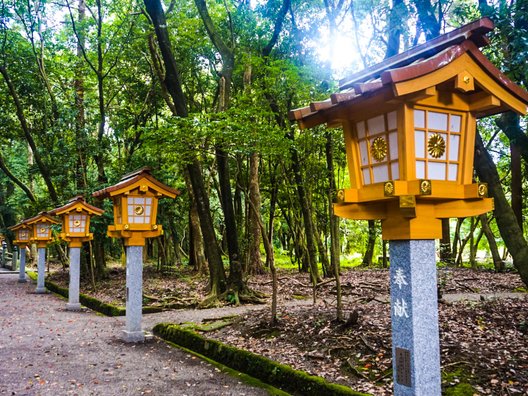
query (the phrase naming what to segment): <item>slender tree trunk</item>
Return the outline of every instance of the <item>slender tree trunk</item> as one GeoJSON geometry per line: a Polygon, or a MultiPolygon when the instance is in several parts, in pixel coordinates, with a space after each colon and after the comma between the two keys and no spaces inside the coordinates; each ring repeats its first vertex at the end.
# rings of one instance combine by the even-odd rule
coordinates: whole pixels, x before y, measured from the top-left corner
{"type": "MultiPolygon", "coordinates": [[[[317,253],[316,242],[314,239],[314,228],[312,216],[312,209],[309,204],[305,187],[305,181],[302,176],[299,156],[296,148],[293,146],[290,152],[292,163],[292,167],[297,195],[301,210],[304,226],[304,231],[306,239],[307,257],[306,257],[310,271],[310,273],[313,284],[318,284],[321,280],[319,273],[317,263],[317,253]]],[[[292,131],[287,135],[292,141],[294,140],[293,131],[292,131]]]]}
{"type": "Polygon", "coordinates": [[[259,163],[260,157],[256,152],[250,153],[249,182],[249,199],[251,203],[249,210],[249,264],[248,273],[253,274],[264,273],[260,251],[261,235],[261,231],[259,223],[260,215],[258,211],[261,206],[261,201],[259,185],[259,163]]]}
{"type": "Polygon", "coordinates": [[[442,237],[440,241],[440,260],[447,264],[452,264],[453,258],[451,249],[450,228],[450,219],[441,219],[442,223],[442,237]]]}
{"type": "Polygon", "coordinates": [[[522,233],[523,229],[523,218],[522,213],[523,205],[522,198],[523,194],[522,185],[522,169],[521,160],[520,149],[514,141],[510,141],[511,165],[511,203],[512,209],[517,220],[517,221],[522,233]]]}
{"type": "MultiPolygon", "coordinates": [[[[83,70],[83,58],[82,49],[85,45],[85,36],[83,32],[79,31],[77,47],[77,60],[75,68],[75,77],[74,81],[76,117],[75,126],[76,145],[78,152],[78,156],[76,161],[75,176],[75,182],[79,191],[86,191],[88,186],[87,177],[87,165],[86,144],[87,142],[85,130],[85,123],[86,125],[85,115],[84,96],[85,92],[83,70]]],[[[81,26],[84,23],[86,8],[85,0],[78,0],[78,22],[81,26]]]]}
{"type": "Polygon", "coordinates": [[[334,171],[334,146],[333,142],[332,131],[326,131],[326,141],[325,148],[327,168],[328,186],[329,184],[328,193],[328,210],[330,234],[330,258],[332,270],[332,275],[338,277],[340,270],[340,247],[339,224],[339,218],[334,214],[333,205],[337,192],[334,171]]]}
{"type": "Polygon", "coordinates": [[[496,167],[490,155],[484,147],[480,133],[477,133],[476,143],[475,168],[480,181],[487,183],[490,195],[494,198],[494,202],[495,206],[494,213],[497,224],[502,237],[509,251],[513,258],[513,263],[520,275],[522,280],[528,287],[528,243],[524,238],[514,213],[505,196],[496,167]]]}
{"type": "Polygon", "coordinates": [[[502,259],[500,255],[495,237],[490,227],[489,228],[489,223],[488,218],[486,214],[481,214],[480,216],[481,226],[484,233],[487,239],[490,250],[492,256],[494,267],[496,272],[503,272],[505,269],[504,261],[502,259]]]}
{"type": "Polygon", "coordinates": [[[374,220],[368,220],[368,237],[366,249],[365,253],[363,258],[362,265],[368,267],[372,266],[376,239],[376,224],[374,220]]]}

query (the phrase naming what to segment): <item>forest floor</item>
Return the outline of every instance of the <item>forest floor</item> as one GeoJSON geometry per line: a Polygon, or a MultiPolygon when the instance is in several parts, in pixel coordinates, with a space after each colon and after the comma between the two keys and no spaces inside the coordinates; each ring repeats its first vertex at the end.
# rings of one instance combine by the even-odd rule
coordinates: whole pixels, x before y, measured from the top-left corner
{"type": "MultiPolygon", "coordinates": [[[[205,336],[251,351],[333,382],[344,384],[356,390],[378,395],[392,395],[391,335],[388,270],[373,270],[356,269],[343,271],[342,278],[344,321],[336,321],[336,304],[335,281],[330,280],[322,283],[317,289],[316,304],[312,300],[312,289],[307,275],[284,270],[279,272],[279,293],[278,324],[270,326],[270,304],[233,309],[227,306],[214,310],[212,316],[218,320],[237,314],[237,318],[229,320],[230,324],[217,330],[206,332],[205,336]]],[[[441,357],[444,394],[465,389],[465,394],[505,395],[528,394],[528,294],[518,275],[513,272],[498,274],[486,270],[457,269],[438,269],[438,281],[442,295],[439,306],[441,357]]],[[[162,274],[153,266],[145,266],[144,285],[145,305],[162,305],[174,312],[148,315],[144,322],[165,321],[168,316],[175,322],[190,320],[197,322],[212,315],[199,315],[195,309],[206,294],[207,278],[180,268],[162,274]]],[[[125,269],[116,265],[109,270],[107,279],[99,282],[96,291],[87,283],[81,284],[81,291],[109,303],[124,305],[125,293],[125,269]]],[[[247,281],[251,288],[271,296],[271,277],[267,274],[250,277],[247,281]]],[[[51,280],[67,288],[68,273],[58,268],[52,268],[51,280]]],[[[211,318],[203,321],[211,324],[211,318]]]]}

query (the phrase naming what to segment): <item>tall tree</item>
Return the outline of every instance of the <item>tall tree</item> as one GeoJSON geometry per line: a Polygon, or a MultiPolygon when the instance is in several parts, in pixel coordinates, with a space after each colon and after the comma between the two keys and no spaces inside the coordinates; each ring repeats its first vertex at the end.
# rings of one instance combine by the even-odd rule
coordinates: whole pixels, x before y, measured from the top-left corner
{"type": "MultiPolygon", "coordinates": [[[[211,296],[215,297],[226,290],[226,278],[221,255],[212,220],[208,195],[206,191],[200,163],[197,157],[193,156],[188,162],[186,166],[196,201],[202,234],[205,241],[204,247],[209,269],[209,285],[211,296]]],[[[160,0],[144,0],[144,4],[155,30],[165,69],[165,84],[174,104],[177,116],[184,118],[188,117],[187,101],[182,88],[178,66],[172,51],[171,43],[167,28],[167,21],[160,0]]]]}

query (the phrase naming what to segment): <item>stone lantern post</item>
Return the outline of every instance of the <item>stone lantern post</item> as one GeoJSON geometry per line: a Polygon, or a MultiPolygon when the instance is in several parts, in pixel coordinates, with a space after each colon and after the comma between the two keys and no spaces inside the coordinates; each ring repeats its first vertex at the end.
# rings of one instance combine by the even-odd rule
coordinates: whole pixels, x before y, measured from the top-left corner
{"type": "Polygon", "coordinates": [[[119,183],[94,193],[93,196],[103,198],[109,197],[113,200],[114,224],[108,227],[108,235],[115,238],[122,238],[126,247],[126,264],[127,268],[126,287],[126,326],[123,332],[123,339],[127,342],[138,342],[144,340],[144,333],[141,328],[142,314],[142,286],[143,248],[145,244],[145,239],[156,237],[162,234],[162,226],[156,223],[158,200],[163,197],[174,198],[179,195],[179,191],[169,187],[154,178],[149,168],[143,168],[124,176],[119,183]]]}
{"type": "Polygon", "coordinates": [[[68,242],[70,263],[69,273],[70,277],[69,286],[69,300],[66,306],[66,309],[74,311],[80,310],[81,306],[79,300],[80,278],[80,258],[82,243],[93,239],[93,235],[90,231],[90,220],[93,215],[101,215],[104,211],[87,203],[82,196],[76,196],[70,200],[67,204],[50,212],[53,215],[62,217],[62,231],[58,236],[63,240],[68,242]]]}
{"type": "Polygon", "coordinates": [[[38,256],[37,263],[38,273],[36,293],[41,294],[46,292],[45,285],[45,275],[46,253],[46,246],[53,241],[52,231],[51,226],[54,224],[58,224],[59,222],[53,218],[46,212],[41,212],[36,216],[25,221],[27,225],[32,227],[33,233],[30,238],[31,242],[37,244],[38,252],[38,256]]]}
{"type": "Polygon", "coordinates": [[[28,225],[26,220],[25,220],[15,225],[9,228],[9,229],[15,233],[16,239],[12,242],[19,247],[20,254],[19,263],[19,277],[18,282],[23,283],[27,282],[25,273],[26,257],[26,248],[30,243],[30,238],[33,234],[33,230],[32,226],[28,225]]]}

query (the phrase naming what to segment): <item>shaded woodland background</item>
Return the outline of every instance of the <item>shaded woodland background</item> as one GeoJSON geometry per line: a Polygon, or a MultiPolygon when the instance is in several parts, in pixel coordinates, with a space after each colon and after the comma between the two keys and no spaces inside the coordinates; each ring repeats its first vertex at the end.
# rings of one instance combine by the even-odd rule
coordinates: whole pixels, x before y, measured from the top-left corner
{"type": "MultiPolygon", "coordinates": [[[[250,302],[260,297],[246,284],[246,275],[265,272],[274,261],[287,262],[310,275],[313,285],[335,274],[341,265],[386,263],[378,223],[340,220],[332,215],[332,203],[338,189],[348,187],[342,131],[319,127],[302,133],[287,119],[290,110],[327,97],[338,90],[337,80],[484,15],[490,17],[497,25],[485,54],[518,85],[528,87],[528,1],[449,1],[413,0],[373,1],[329,0],[308,2],[296,0],[243,1],[176,1],[66,0],[62,1],[4,0],[0,2],[0,232],[24,218],[58,206],[76,194],[83,194],[95,205],[107,210],[102,218],[93,220],[95,240],[85,248],[82,271],[94,281],[104,278],[107,260],[119,260],[124,251],[121,243],[105,237],[107,225],[112,223],[111,202],[93,200],[90,193],[118,181],[124,173],[148,165],[159,179],[184,193],[174,201],[161,200],[158,222],[164,225],[165,235],[148,243],[148,257],[158,262],[160,268],[184,264],[209,275],[209,294],[250,302]],[[320,50],[327,48],[328,56],[353,53],[347,68],[338,68],[320,50]]],[[[489,185],[490,195],[495,198],[496,211],[476,218],[446,220],[439,252],[441,259],[453,267],[469,263],[475,267],[487,262],[496,271],[505,271],[510,260],[528,286],[528,244],[523,231],[528,147],[526,119],[509,113],[480,121],[475,158],[475,178],[489,185]],[[478,251],[486,255],[477,260],[478,251]]],[[[65,247],[56,242],[53,253],[66,262],[65,247]]]]}

